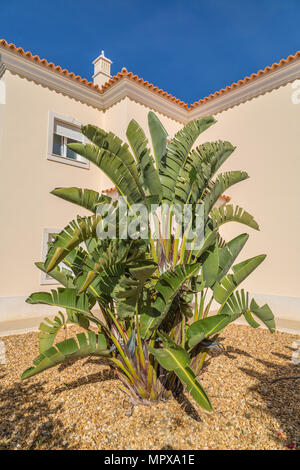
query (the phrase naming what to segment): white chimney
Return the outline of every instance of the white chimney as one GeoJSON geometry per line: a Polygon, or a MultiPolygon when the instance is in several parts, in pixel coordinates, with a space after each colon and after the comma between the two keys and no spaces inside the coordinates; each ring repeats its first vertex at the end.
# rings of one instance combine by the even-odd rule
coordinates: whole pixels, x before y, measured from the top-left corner
{"type": "Polygon", "coordinates": [[[111,60],[105,57],[104,52],[102,49],[101,55],[96,58],[93,62],[94,66],[94,73],[93,78],[94,84],[99,86],[100,87],[107,81],[111,78],[110,70],[112,62],[111,60]]]}

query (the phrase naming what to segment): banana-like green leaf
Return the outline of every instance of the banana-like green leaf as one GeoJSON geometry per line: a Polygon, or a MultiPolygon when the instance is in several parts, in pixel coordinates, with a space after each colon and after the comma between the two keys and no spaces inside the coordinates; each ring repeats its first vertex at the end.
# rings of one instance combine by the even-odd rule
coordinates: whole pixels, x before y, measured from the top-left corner
{"type": "Polygon", "coordinates": [[[204,339],[209,337],[221,331],[233,320],[231,316],[224,314],[215,315],[204,318],[195,322],[188,328],[187,333],[188,345],[191,349],[198,344],[204,339]]]}
{"type": "Polygon", "coordinates": [[[201,257],[207,250],[211,248],[213,249],[213,247],[217,239],[217,230],[211,230],[207,225],[205,228],[205,232],[203,241],[199,249],[195,250],[193,250],[193,259],[197,261],[201,261],[201,257]]]}
{"type": "Polygon", "coordinates": [[[122,276],[118,280],[112,288],[112,293],[111,295],[115,302],[118,317],[123,319],[125,318],[134,316],[138,308],[138,313],[140,314],[151,311],[151,302],[149,292],[144,286],[145,282],[149,280],[149,279],[157,268],[157,266],[152,261],[142,260],[140,265],[126,266],[134,279],[125,275],[125,268],[122,276]]]}
{"type": "Polygon", "coordinates": [[[231,294],[224,306],[220,309],[220,313],[195,322],[188,328],[187,333],[188,344],[191,349],[202,341],[202,340],[222,331],[228,324],[234,321],[242,315],[252,327],[256,328],[260,326],[253,318],[252,313],[254,313],[269,329],[271,333],[275,331],[275,323],[274,316],[268,305],[261,307],[259,307],[253,298],[249,307],[249,294],[244,292],[244,289],[231,294]]]}
{"type": "Polygon", "coordinates": [[[250,236],[247,234],[241,234],[230,241],[222,248],[219,251],[219,272],[216,279],[218,281],[224,277],[227,273],[231,267],[233,263],[241,251],[250,236]]]}
{"type": "Polygon", "coordinates": [[[132,274],[137,280],[145,282],[153,273],[157,267],[151,260],[146,259],[145,247],[139,245],[137,240],[125,244],[125,241],[116,239],[117,240],[109,240],[104,243],[100,243],[90,255],[88,266],[82,268],[82,272],[76,277],[76,286],[80,293],[85,291],[97,293],[101,297],[111,297],[113,291],[126,272],[132,274]]]}
{"type": "Polygon", "coordinates": [[[204,204],[204,216],[206,221],[208,217],[211,210],[222,194],[230,187],[248,178],[248,174],[243,171],[231,171],[223,174],[218,175],[217,180],[209,184],[209,190],[206,194],[203,200],[204,204]]]}
{"type": "Polygon", "coordinates": [[[182,180],[186,175],[181,174],[181,170],[185,169],[187,161],[189,157],[189,153],[198,137],[203,132],[216,122],[214,118],[210,116],[191,121],[175,134],[174,138],[168,143],[166,151],[166,157],[163,163],[162,170],[163,198],[170,201],[174,200],[174,192],[177,197],[178,193],[177,184],[180,192],[181,188],[182,180]]]}
{"type": "Polygon", "coordinates": [[[141,190],[139,177],[137,169],[134,158],[130,151],[127,143],[123,143],[121,139],[111,132],[107,133],[107,132],[95,126],[92,125],[82,126],[82,133],[94,144],[100,149],[107,150],[112,154],[118,157],[124,164],[127,168],[131,174],[139,190],[141,190]]]}
{"type": "Polygon", "coordinates": [[[148,194],[154,196],[158,196],[158,200],[160,201],[162,196],[162,188],[160,180],[158,171],[155,167],[153,158],[148,147],[148,141],[143,130],[135,120],[131,120],[127,129],[126,135],[130,144],[134,155],[138,164],[138,167],[144,184],[148,190],[148,194]]]}
{"type": "Polygon", "coordinates": [[[219,268],[219,249],[217,241],[214,246],[207,250],[207,251],[204,255],[205,259],[204,257],[202,268],[203,274],[203,279],[205,283],[205,287],[211,287],[216,281],[217,275],[219,268]]]}
{"type": "Polygon", "coordinates": [[[61,269],[58,267],[55,268],[51,271],[47,273],[47,271],[43,262],[36,262],[35,265],[42,271],[60,283],[65,287],[70,288],[74,288],[75,286],[73,278],[71,272],[65,269],[61,269]]]}
{"type": "Polygon", "coordinates": [[[128,204],[142,203],[146,199],[139,181],[137,182],[124,162],[116,155],[105,149],[100,149],[94,145],[88,144],[73,143],[68,145],[74,152],[79,154],[99,167],[110,179],[114,184],[121,195],[128,197],[128,204]]]}
{"type": "Polygon", "coordinates": [[[230,142],[224,141],[217,141],[215,142],[207,142],[195,148],[195,152],[198,153],[204,165],[205,172],[208,172],[211,180],[218,170],[224,163],[229,157],[236,148],[230,142]],[[207,165],[208,167],[209,165],[211,169],[208,171],[207,165]]]}
{"type": "Polygon", "coordinates": [[[44,322],[41,323],[39,327],[39,352],[42,353],[48,349],[52,346],[59,331],[64,326],[66,322],[64,316],[60,311],[59,316],[55,316],[53,321],[47,318],[44,319],[44,322]]]}
{"type": "Polygon", "coordinates": [[[91,305],[91,298],[87,294],[83,293],[79,295],[75,289],[63,288],[58,287],[57,290],[52,289],[51,292],[37,292],[30,295],[26,300],[27,303],[32,304],[44,304],[57,307],[69,309],[86,315],[87,317],[91,315],[90,311],[91,305]]]}
{"type": "Polygon", "coordinates": [[[134,316],[138,311],[139,314],[151,312],[151,308],[152,309],[150,292],[144,287],[144,282],[140,280],[136,280],[125,276],[124,275],[116,285],[112,293],[112,296],[115,302],[116,309],[118,317],[122,319],[134,316]]]}
{"type": "Polygon", "coordinates": [[[109,352],[107,348],[106,340],[104,334],[96,334],[92,331],[88,331],[88,341],[85,334],[81,333],[77,335],[77,342],[74,337],[67,339],[46,350],[36,358],[33,361],[34,366],[24,371],[21,378],[23,380],[33,376],[47,369],[55,366],[66,361],[92,355],[101,356],[109,356],[109,352]]]}
{"type": "Polygon", "coordinates": [[[194,202],[201,200],[203,194],[207,189],[209,183],[215,174],[217,170],[226,160],[235,149],[229,142],[217,141],[218,142],[205,143],[192,150],[189,154],[185,163],[180,169],[175,190],[175,200],[183,203],[194,202]]]}
{"type": "Polygon", "coordinates": [[[68,323],[76,324],[77,325],[87,330],[89,327],[90,323],[89,318],[87,318],[85,314],[80,313],[70,309],[66,309],[66,311],[68,318],[68,323]]]}
{"type": "Polygon", "coordinates": [[[46,317],[39,327],[39,331],[40,331],[38,336],[39,340],[39,352],[42,353],[46,350],[50,348],[53,344],[58,333],[62,327],[65,327],[66,323],[75,323],[83,328],[88,329],[89,325],[89,320],[84,317],[84,315],[78,313],[71,310],[67,309],[68,320],[66,321],[64,316],[62,312],[58,312],[59,316],[55,316],[53,321],[46,317]]]}
{"type": "Polygon", "coordinates": [[[256,315],[267,327],[272,334],[276,328],[274,316],[269,306],[266,304],[261,307],[258,306],[254,299],[249,302],[249,293],[245,293],[244,288],[240,291],[233,292],[226,302],[219,311],[224,314],[230,317],[234,320],[240,316],[240,315],[244,315],[245,319],[252,327],[256,328],[261,325],[255,321],[252,314],[256,315]]]}
{"type": "Polygon", "coordinates": [[[218,245],[220,249],[224,248],[226,244],[226,241],[221,236],[218,232],[217,235],[217,239],[218,245]]]}
{"type": "Polygon", "coordinates": [[[163,348],[155,348],[148,346],[149,351],[156,357],[159,358],[159,362],[165,369],[169,371],[174,370],[178,368],[178,362],[180,362],[180,365],[185,368],[185,367],[189,366],[191,360],[188,352],[173,341],[171,339],[167,334],[160,331],[159,334],[163,342],[163,348]],[[174,357],[174,353],[176,353],[176,357],[174,357]]]}
{"type": "Polygon", "coordinates": [[[177,265],[173,270],[169,270],[163,273],[156,284],[155,289],[157,292],[157,297],[154,302],[151,314],[141,314],[141,334],[143,338],[148,338],[152,331],[159,326],[166,316],[174,298],[179,290],[193,275],[197,275],[201,264],[197,264],[185,265],[177,265]]]}
{"type": "Polygon", "coordinates": [[[185,385],[187,390],[190,394],[201,407],[208,411],[213,411],[213,409],[209,398],[204,389],[197,379],[192,369],[189,367],[184,368],[180,367],[174,371],[183,384],[185,385]]]}
{"type": "Polygon", "coordinates": [[[137,304],[138,303],[142,285],[140,281],[124,276],[120,280],[116,285],[112,293],[113,298],[115,299],[115,303],[117,312],[119,318],[124,319],[130,317],[132,317],[136,314],[137,304]]]}
{"type": "MultiPolygon", "coordinates": [[[[67,254],[63,260],[63,263],[69,267],[74,274],[74,286],[64,286],[67,287],[75,287],[79,294],[86,292],[99,300],[103,297],[105,293],[102,285],[111,284],[108,288],[110,293],[115,284],[112,285],[112,281],[116,282],[124,272],[124,262],[122,265],[122,271],[120,268],[117,274],[115,271],[115,263],[108,267],[102,269],[102,273],[99,267],[101,264],[101,256],[99,255],[97,262],[92,258],[93,250],[89,253],[85,252],[81,247],[77,247],[67,254]],[[106,282],[108,277],[111,282],[106,282]],[[116,273],[118,277],[116,281],[115,277],[116,273]],[[98,287],[101,283],[101,288],[98,287]]],[[[72,322],[78,323],[84,327],[81,317],[72,322]]],[[[108,250],[105,255],[109,254],[108,250]]]]}
{"type": "Polygon", "coordinates": [[[104,283],[106,278],[110,278],[114,281],[109,289],[109,293],[113,288],[117,277],[116,281],[125,273],[126,265],[130,262],[126,257],[130,248],[124,245],[123,240],[115,240],[108,240],[104,242],[99,242],[94,250],[90,253],[89,262],[86,266],[83,266],[82,272],[77,277],[76,282],[76,286],[79,290],[79,293],[86,291],[90,286],[94,288],[104,283]]]}
{"type": "Polygon", "coordinates": [[[257,328],[260,327],[260,324],[254,320],[252,313],[250,311],[246,311],[244,314],[244,317],[249,325],[253,328],[257,328]]]}
{"type": "Polygon", "coordinates": [[[266,257],[266,255],[259,255],[252,258],[246,260],[242,263],[233,267],[234,274],[228,274],[224,277],[217,283],[213,286],[214,297],[217,302],[221,304],[224,304],[239,284],[245,280],[264,260],[266,257]],[[239,269],[235,268],[239,265],[239,269]]]}
{"type": "Polygon", "coordinates": [[[259,231],[259,227],[253,216],[243,209],[238,206],[228,205],[223,206],[219,208],[215,208],[211,210],[210,214],[211,220],[212,218],[214,228],[218,228],[225,223],[235,221],[233,222],[238,222],[248,226],[259,231]]]}
{"type": "Polygon", "coordinates": [[[156,163],[156,169],[158,170],[160,169],[162,160],[165,156],[166,151],[167,139],[168,134],[164,127],[156,115],[151,110],[148,114],[148,123],[154,154],[155,159],[156,163]]]}
{"type": "Polygon", "coordinates": [[[192,291],[199,293],[206,287],[205,281],[203,279],[203,274],[201,271],[201,274],[197,276],[194,276],[191,280],[192,291]]]}
{"type": "Polygon", "coordinates": [[[249,309],[249,294],[245,293],[244,289],[241,289],[241,291],[237,291],[233,292],[219,311],[220,312],[227,315],[228,316],[239,316],[243,314],[244,315],[249,309]]]}
{"type": "Polygon", "coordinates": [[[146,282],[152,275],[156,270],[158,265],[150,260],[149,261],[145,260],[146,261],[143,261],[141,265],[135,266],[133,266],[129,268],[129,272],[133,275],[134,278],[142,282],[146,282]]]}
{"type": "Polygon", "coordinates": [[[97,277],[90,287],[101,297],[107,298],[108,300],[112,297],[114,290],[116,286],[120,281],[125,272],[125,265],[124,263],[121,265],[115,265],[108,268],[101,276],[97,277]]]}
{"type": "Polygon", "coordinates": [[[63,260],[64,265],[66,265],[68,269],[70,269],[76,277],[77,276],[82,272],[83,266],[85,266],[85,264],[89,264],[89,255],[81,246],[77,246],[66,255],[63,260]]]}
{"type": "Polygon", "coordinates": [[[121,140],[112,133],[108,133],[94,126],[82,126],[82,133],[91,140],[94,144],[87,144],[73,143],[68,145],[69,148],[93,163],[101,169],[111,180],[115,185],[121,194],[127,196],[129,204],[139,203],[143,203],[145,199],[145,195],[143,190],[134,158],[130,152],[127,144],[123,144],[121,140]]]}
{"type": "Polygon", "coordinates": [[[105,195],[100,194],[93,190],[74,187],[69,187],[67,188],[57,188],[52,191],[51,190],[51,194],[70,202],[80,206],[96,214],[97,207],[101,204],[108,204],[111,202],[111,198],[105,195]]]}
{"type": "Polygon", "coordinates": [[[258,306],[254,299],[252,299],[250,306],[250,311],[258,317],[267,327],[272,334],[275,331],[276,327],[275,320],[274,316],[269,306],[266,304],[261,307],[258,306]]]}
{"type": "Polygon", "coordinates": [[[174,371],[181,381],[187,388],[188,391],[198,404],[208,411],[213,410],[209,398],[201,385],[196,379],[195,375],[189,366],[191,361],[188,352],[179,346],[166,335],[163,335],[163,348],[155,348],[148,346],[150,352],[158,361],[162,367],[169,371],[174,371]]]}
{"type": "Polygon", "coordinates": [[[83,242],[89,239],[97,237],[97,226],[101,220],[101,216],[92,216],[84,218],[79,217],[75,220],[71,221],[55,238],[51,244],[44,264],[47,274],[51,271],[73,250],[83,242]]]}

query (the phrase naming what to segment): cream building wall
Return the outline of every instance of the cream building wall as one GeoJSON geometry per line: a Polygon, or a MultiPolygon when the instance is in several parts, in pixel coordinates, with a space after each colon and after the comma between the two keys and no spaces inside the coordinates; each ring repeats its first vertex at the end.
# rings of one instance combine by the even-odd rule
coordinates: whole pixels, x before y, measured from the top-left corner
{"type": "MultiPolygon", "coordinates": [[[[147,116],[150,109],[154,109],[170,135],[174,135],[188,119],[188,114],[179,113],[176,120],[175,104],[168,115],[168,103],[162,97],[151,106],[152,95],[145,94],[144,104],[133,98],[141,91],[129,88],[128,95],[114,100],[105,108],[92,105],[5,69],[0,82],[0,198],[2,221],[0,252],[1,265],[0,282],[0,322],[15,321],[23,317],[32,318],[54,312],[52,308],[44,306],[33,306],[25,303],[26,296],[35,291],[48,290],[58,285],[41,285],[40,271],[32,264],[42,259],[44,229],[51,228],[61,229],[79,213],[84,215],[85,211],[50,194],[55,187],[79,186],[101,191],[112,186],[108,178],[91,163],[89,169],[77,167],[48,160],[49,113],[53,112],[82,123],[91,123],[113,132],[125,141],[127,125],[132,118],[139,122],[148,135],[147,116]]],[[[299,203],[300,199],[300,186],[298,182],[300,167],[300,150],[299,137],[300,106],[292,103],[293,88],[290,83],[214,114],[218,122],[201,135],[197,143],[221,139],[231,141],[237,148],[221,170],[246,170],[251,178],[225,192],[232,197],[232,203],[239,205],[254,215],[262,230],[257,232],[239,224],[230,224],[223,226],[222,233],[227,240],[243,232],[250,233],[250,238],[242,254],[241,259],[263,253],[267,253],[267,259],[244,284],[245,288],[255,295],[259,302],[268,302],[277,317],[283,318],[286,327],[294,328],[300,316],[300,256],[298,246],[300,231],[299,203]]],[[[207,104],[199,107],[199,116],[212,113],[205,111],[207,104]]],[[[193,111],[193,118],[198,117],[193,111]]]]}
{"type": "MultiPolygon", "coordinates": [[[[115,133],[126,141],[126,128],[132,116],[146,128],[148,108],[125,98],[105,111],[98,109],[16,74],[6,71],[1,80],[5,85],[5,104],[1,105],[0,112],[1,135],[0,150],[1,171],[0,175],[0,193],[2,224],[0,251],[1,266],[0,279],[0,321],[13,321],[23,317],[33,317],[53,313],[53,309],[46,306],[25,304],[25,300],[30,293],[38,291],[46,291],[58,285],[41,285],[41,272],[35,267],[34,262],[42,260],[44,229],[63,229],[77,214],[88,215],[87,211],[51,195],[50,191],[56,187],[67,187],[71,186],[84,187],[100,191],[112,186],[111,181],[98,168],[91,164],[89,169],[82,168],[48,160],[49,113],[52,112],[85,124],[90,123],[115,133]]],[[[181,127],[179,123],[158,113],[165,126],[173,133],[181,127]]]]}
{"type": "Polygon", "coordinates": [[[103,115],[101,111],[20,76],[6,71],[4,76],[6,92],[5,117],[2,121],[2,125],[0,193],[2,224],[0,248],[1,252],[0,295],[0,319],[13,319],[23,315],[35,315],[42,310],[48,310],[41,306],[37,308],[24,303],[26,296],[31,292],[48,289],[52,286],[41,286],[40,273],[33,263],[42,259],[43,233],[45,228],[62,228],[79,213],[76,206],[59,199],[49,193],[54,187],[83,186],[98,190],[111,186],[109,180],[95,167],[91,165],[90,170],[47,160],[48,144],[49,112],[51,111],[84,123],[93,123],[99,126],[103,126],[103,115]]]}
{"type": "MultiPolygon", "coordinates": [[[[128,125],[131,119],[135,119],[142,127],[150,143],[151,141],[148,126],[148,114],[151,108],[125,97],[124,99],[104,112],[103,125],[105,130],[114,132],[117,135],[123,140],[127,142],[126,133],[128,125]]],[[[183,125],[183,123],[170,118],[156,111],[155,110],[157,116],[161,121],[168,132],[172,137],[183,125]]]]}
{"type": "Polygon", "coordinates": [[[250,237],[239,258],[240,260],[263,253],[267,253],[267,258],[251,276],[244,282],[243,287],[253,293],[260,302],[268,302],[278,317],[285,317],[291,320],[300,321],[300,251],[298,247],[300,235],[300,218],[299,214],[300,192],[299,176],[300,172],[300,143],[299,139],[300,113],[300,104],[293,104],[292,99],[293,90],[291,83],[233,107],[216,115],[217,123],[205,132],[201,138],[209,141],[218,139],[227,140],[237,147],[222,168],[223,171],[234,170],[246,170],[251,178],[230,188],[226,193],[232,197],[231,203],[239,205],[253,215],[259,224],[260,232],[236,223],[225,224],[222,229],[222,234],[227,241],[242,232],[250,233],[250,237]]]}

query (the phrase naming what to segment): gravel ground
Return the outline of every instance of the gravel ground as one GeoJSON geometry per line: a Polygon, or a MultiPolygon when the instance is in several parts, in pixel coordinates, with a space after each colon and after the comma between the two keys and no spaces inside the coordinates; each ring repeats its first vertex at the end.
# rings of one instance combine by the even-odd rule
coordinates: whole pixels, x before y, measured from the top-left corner
{"type": "Polygon", "coordinates": [[[214,413],[205,413],[187,393],[179,398],[150,406],[139,406],[134,408],[132,414],[128,399],[118,387],[120,382],[114,377],[109,368],[93,358],[80,360],[75,363],[55,367],[25,382],[20,381],[20,373],[32,364],[32,359],[38,354],[36,333],[5,337],[7,365],[0,365],[0,449],[160,449],[291,449],[300,447],[300,379],[272,381],[279,377],[300,375],[300,367],[291,363],[291,344],[298,337],[287,333],[277,332],[272,335],[265,329],[254,330],[247,326],[229,325],[222,335],[226,353],[213,353],[201,375],[201,380],[211,399],[214,409],[214,413]]]}

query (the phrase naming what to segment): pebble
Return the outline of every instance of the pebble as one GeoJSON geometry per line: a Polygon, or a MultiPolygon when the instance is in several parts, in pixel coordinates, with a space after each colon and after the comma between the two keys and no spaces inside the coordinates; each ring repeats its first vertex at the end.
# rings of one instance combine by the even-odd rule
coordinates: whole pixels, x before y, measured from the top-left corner
{"type": "MultiPolygon", "coordinates": [[[[3,338],[6,350],[6,365],[0,365],[0,449],[90,449],[125,450],[148,449],[152,450],[167,449],[219,449],[294,450],[300,448],[300,415],[299,411],[300,395],[300,379],[272,381],[277,378],[299,376],[299,367],[291,362],[291,344],[300,339],[295,335],[279,332],[272,335],[265,329],[255,329],[242,325],[229,325],[219,338],[226,349],[224,354],[213,350],[199,378],[203,386],[209,393],[214,409],[214,413],[207,413],[186,393],[181,397],[149,406],[136,406],[131,417],[125,415],[130,405],[129,400],[118,387],[120,383],[108,367],[91,358],[81,359],[74,363],[55,367],[24,382],[19,381],[21,373],[32,364],[32,359],[38,355],[37,334],[33,332],[3,338]]],[[[58,335],[58,341],[64,339],[58,335]]]]}

